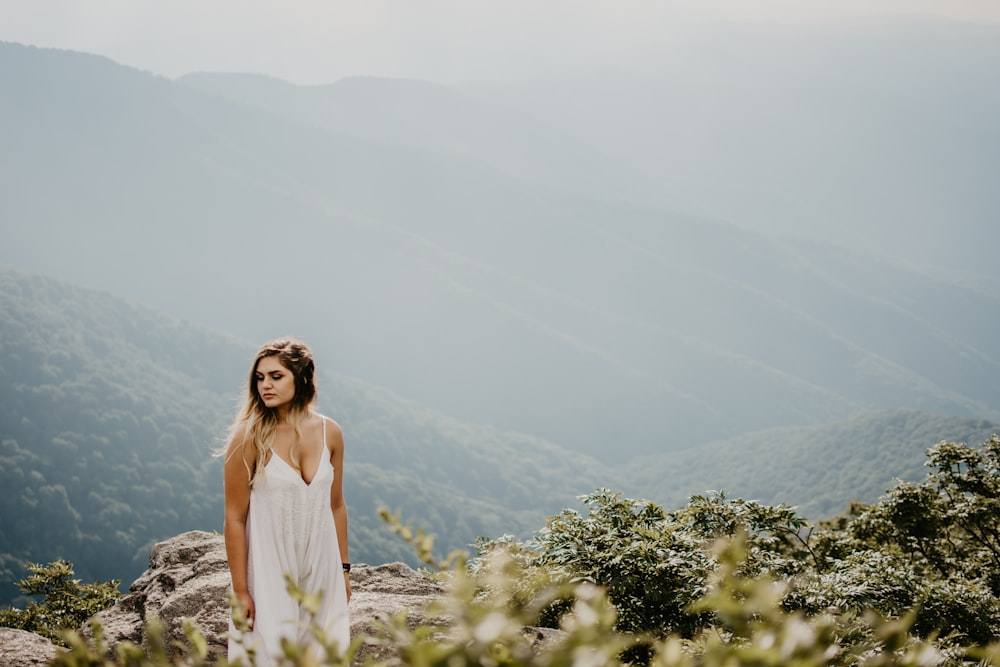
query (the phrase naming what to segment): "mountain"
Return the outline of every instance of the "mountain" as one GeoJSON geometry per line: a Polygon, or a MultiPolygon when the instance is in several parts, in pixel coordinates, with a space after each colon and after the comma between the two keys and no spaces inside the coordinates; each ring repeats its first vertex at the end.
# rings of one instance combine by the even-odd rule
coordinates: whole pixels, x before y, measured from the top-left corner
{"type": "MultiPolygon", "coordinates": [[[[222,530],[222,462],[212,454],[222,445],[256,346],[112,296],[9,269],[0,269],[0,485],[5,491],[0,502],[0,605],[17,595],[13,584],[24,575],[21,563],[70,559],[83,580],[119,578],[129,583],[145,568],[152,543],[190,529],[222,530]]],[[[329,372],[319,357],[320,409],[343,424],[347,446],[344,485],[351,516],[351,554],[359,562],[413,561],[411,549],[382,526],[375,510],[384,505],[436,535],[440,551],[467,547],[478,535],[524,534],[542,525],[546,516],[574,503],[577,495],[608,481],[610,475],[595,461],[533,437],[457,422],[402,400],[378,387],[329,372]]]]}
{"type": "Polygon", "coordinates": [[[899,480],[916,481],[926,478],[924,451],[943,439],[978,446],[1000,431],[1000,424],[984,420],[935,415],[908,410],[889,410],[863,413],[844,421],[821,425],[769,429],[703,445],[688,450],[635,459],[619,469],[632,496],[653,499],[667,507],[680,507],[691,495],[723,490],[728,496],[759,500],[767,504],[787,503],[798,507],[800,515],[815,521],[841,514],[852,499],[873,504],[899,480]]]}
{"type": "MultiPolygon", "coordinates": [[[[612,179],[615,162],[597,163],[602,152],[573,147],[563,133],[528,142],[546,127],[433,88],[429,93],[411,82],[350,82],[317,94],[330,109],[350,97],[348,118],[388,119],[363,128],[299,117],[306,92],[291,90],[287,104],[262,105],[177,82],[130,69],[96,56],[4,44],[0,46],[0,125],[4,149],[0,155],[0,262],[118,294],[241,339],[263,340],[286,332],[301,333],[337,372],[371,382],[463,422],[491,424],[500,432],[524,432],[611,463],[777,426],[824,423],[870,409],[899,408],[999,420],[1000,302],[996,293],[830,244],[767,237],[718,220],[579,191],[587,179],[574,174],[539,180],[505,171],[537,154],[538,164],[560,165],[553,146],[578,151],[587,177],[612,179]],[[410,129],[398,127],[400,117],[416,99],[433,100],[435,112],[410,129]],[[475,131],[453,133],[460,147],[443,147],[439,116],[454,124],[468,114],[475,131]],[[518,137],[516,157],[503,166],[487,136],[518,137]],[[432,123],[424,143],[408,140],[432,123]]],[[[288,86],[250,78],[242,84],[278,95],[288,86]]],[[[627,196],[620,178],[614,197],[627,196]]]]}
{"type": "Polygon", "coordinates": [[[530,115],[484,102],[445,86],[419,80],[348,77],[324,86],[300,86],[262,75],[200,72],[179,77],[178,82],[217,96],[291,120],[368,141],[416,149],[435,154],[451,154],[500,170],[507,176],[578,194],[591,195],[598,192],[602,198],[661,206],[679,203],[668,196],[663,185],[571,136],[556,124],[541,123],[530,115]]]}
{"type": "Polygon", "coordinates": [[[938,266],[988,277],[994,293],[1000,286],[1000,270],[988,251],[1000,241],[1000,228],[996,223],[1000,200],[992,175],[1000,172],[1000,139],[994,119],[1000,114],[1000,26],[912,18],[822,25],[783,25],[764,22],[705,25],[688,31],[687,36],[641,46],[609,62],[604,71],[581,71],[577,76],[543,80],[469,84],[457,89],[486,103],[500,104],[546,123],[557,123],[564,132],[699,203],[698,210],[760,232],[839,243],[923,266],[938,266]]]}
{"type": "MultiPolygon", "coordinates": [[[[109,294],[10,269],[0,269],[0,486],[0,605],[13,600],[24,561],[72,560],[83,580],[119,578],[128,583],[144,569],[152,543],[186,530],[222,530],[221,462],[213,454],[223,443],[255,346],[109,294]]],[[[869,413],[821,426],[771,429],[685,450],[606,465],[536,437],[460,422],[370,384],[330,371],[319,356],[320,410],[341,422],[346,434],[345,492],[351,515],[351,553],[355,561],[374,563],[413,559],[408,547],[390,534],[376,517],[376,508],[386,505],[436,536],[438,552],[467,547],[477,536],[526,535],[542,527],[546,517],[576,503],[576,497],[602,486],[653,500],[671,508],[685,504],[689,495],[713,489],[770,503],[788,502],[812,520],[841,512],[849,499],[874,500],[897,478],[921,478],[922,451],[941,438],[978,444],[1000,428],[994,422],[897,410],[869,413]]]]}

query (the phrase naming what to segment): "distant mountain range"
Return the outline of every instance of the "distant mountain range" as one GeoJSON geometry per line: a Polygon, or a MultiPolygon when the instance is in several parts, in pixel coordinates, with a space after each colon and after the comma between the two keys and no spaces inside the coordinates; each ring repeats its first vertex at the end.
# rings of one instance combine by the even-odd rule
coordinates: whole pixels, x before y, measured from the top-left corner
{"type": "Polygon", "coordinates": [[[1000,420],[1000,301],[996,293],[829,244],[771,238],[672,207],[676,198],[634,169],[547,123],[456,91],[418,82],[360,79],[307,90],[260,77],[199,75],[172,81],[84,54],[1,44],[0,49],[2,176],[0,262],[112,292],[211,328],[258,341],[289,331],[303,335],[335,370],[385,387],[459,420],[527,433],[610,463],[677,450],[759,429],[831,422],[864,410],[899,408],[1000,420]]]}
{"type": "Polygon", "coordinates": [[[624,485],[620,488],[635,497],[652,498],[667,507],[680,507],[692,496],[713,490],[726,492],[727,496],[754,499],[769,504],[786,503],[797,507],[800,515],[815,521],[842,514],[851,500],[873,504],[899,480],[916,481],[926,478],[925,451],[942,439],[977,446],[1000,432],[1000,424],[985,420],[935,415],[917,411],[896,409],[862,413],[843,421],[807,427],[788,427],[768,429],[686,450],[639,458],[615,469],[624,485]]]}
{"type": "MultiPolygon", "coordinates": [[[[221,445],[255,346],[108,294],[9,269],[0,269],[0,488],[0,605],[13,600],[23,563],[70,559],[83,580],[121,578],[127,584],[144,569],[152,543],[189,529],[222,530],[221,462],[211,454],[221,445]]],[[[817,520],[841,512],[851,498],[872,502],[898,478],[922,478],[923,450],[943,438],[979,443],[999,428],[992,422],[898,410],[860,415],[848,421],[810,427],[773,429],[695,448],[608,465],[537,437],[456,421],[371,384],[331,372],[320,355],[320,410],[341,422],[347,441],[345,488],[351,515],[351,550],[354,561],[376,563],[414,559],[408,548],[381,525],[375,510],[384,505],[435,535],[439,552],[468,547],[478,536],[527,535],[543,527],[546,516],[577,505],[576,497],[603,486],[679,508],[691,494],[719,488],[735,496],[799,505],[804,516],[817,520]]]]}
{"type": "Polygon", "coordinates": [[[885,18],[866,22],[805,25],[719,23],[691,29],[685,38],[638,46],[631,59],[645,64],[628,69],[613,66],[560,79],[469,84],[457,90],[487,104],[499,104],[542,122],[557,124],[565,133],[682,194],[703,213],[718,216],[754,231],[827,241],[927,267],[942,267],[987,278],[995,294],[1000,287],[1000,269],[989,249],[1000,245],[1000,193],[994,184],[1000,169],[1000,140],[995,120],[1000,114],[1000,26],[918,18],[885,18]]]}

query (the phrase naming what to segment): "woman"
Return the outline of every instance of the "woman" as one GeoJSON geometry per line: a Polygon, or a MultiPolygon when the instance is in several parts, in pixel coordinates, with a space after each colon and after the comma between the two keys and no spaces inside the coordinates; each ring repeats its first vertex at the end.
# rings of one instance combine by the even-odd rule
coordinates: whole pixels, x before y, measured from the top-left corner
{"type": "Polygon", "coordinates": [[[255,648],[257,665],[271,665],[282,653],[282,637],[316,647],[309,625],[313,621],[344,651],[349,641],[348,603],[350,596],[347,508],[342,494],[344,446],[341,429],[336,422],[312,410],[316,394],[313,359],[307,346],[295,340],[277,340],[263,346],[254,359],[244,403],[232,428],[224,459],[225,509],[224,536],[233,589],[250,629],[242,634],[230,627],[229,659],[245,656],[246,649],[255,648]],[[322,594],[318,610],[313,617],[286,591],[286,574],[305,594],[322,594]]]}

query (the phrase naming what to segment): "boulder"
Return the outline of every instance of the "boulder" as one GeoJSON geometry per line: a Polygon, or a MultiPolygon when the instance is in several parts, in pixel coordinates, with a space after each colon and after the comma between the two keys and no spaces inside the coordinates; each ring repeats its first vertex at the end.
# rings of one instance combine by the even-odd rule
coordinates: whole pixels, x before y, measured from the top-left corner
{"type": "Polygon", "coordinates": [[[223,539],[220,535],[201,531],[190,531],[156,544],[151,551],[149,568],[130,586],[130,593],[110,608],[96,615],[104,627],[106,639],[112,647],[124,641],[143,644],[143,627],[147,619],[157,617],[162,622],[167,642],[185,639],[182,624],[185,618],[191,618],[208,640],[213,655],[225,654],[226,648],[224,634],[228,628],[228,605],[229,575],[223,539]]]}
{"type": "MultiPolygon", "coordinates": [[[[228,595],[230,580],[222,535],[192,530],[155,545],[151,553],[149,568],[130,587],[130,592],[111,608],[97,615],[104,627],[107,640],[111,647],[126,640],[142,645],[144,622],[154,616],[162,621],[167,641],[184,640],[183,623],[185,618],[191,618],[207,639],[211,657],[225,655],[227,648],[225,635],[229,620],[228,595]]],[[[407,610],[414,625],[423,619],[421,609],[444,589],[402,562],[376,566],[354,564],[351,575],[352,597],[350,604],[352,636],[371,631],[377,617],[407,610]]],[[[380,647],[363,646],[359,656],[376,655],[380,647]]]]}
{"type": "Polygon", "coordinates": [[[7,667],[40,667],[48,664],[55,658],[57,649],[56,645],[48,639],[32,632],[12,628],[0,627],[0,665],[7,667]]]}
{"type": "MultiPolygon", "coordinates": [[[[226,653],[229,618],[228,597],[230,580],[222,535],[192,530],[155,545],[151,552],[149,568],[130,587],[130,592],[113,606],[97,615],[104,628],[105,637],[110,648],[127,641],[143,646],[145,623],[155,617],[161,621],[167,642],[184,641],[183,621],[190,618],[207,639],[211,662],[226,653]]],[[[443,592],[443,587],[401,562],[375,566],[355,564],[350,576],[353,593],[350,606],[352,636],[372,635],[378,617],[394,615],[405,610],[411,628],[428,620],[424,613],[425,606],[443,592]]],[[[46,638],[19,630],[0,628],[0,667],[25,667],[48,664],[56,655],[57,647],[46,638]]],[[[380,660],[388,658],[392,648],[365,643],[358,652],[357,664],[369,659],[380,660]]],[[[555,640],[560,632],[526,627],[525,632],[536,649],[555,640]]],[[[85,636],[90,633],[89,623],[80,629],[85,636]]]]}

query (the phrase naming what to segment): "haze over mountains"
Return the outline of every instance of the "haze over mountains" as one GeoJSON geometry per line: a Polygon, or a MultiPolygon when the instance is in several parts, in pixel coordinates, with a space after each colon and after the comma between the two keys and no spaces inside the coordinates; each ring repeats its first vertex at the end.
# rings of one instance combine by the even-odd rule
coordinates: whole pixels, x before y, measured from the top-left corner
{"type": "MultiPolygon", "coordinates": [[[[460,90],[411,81],[355,79],[308,89],[251,76],[199,75],[171,81],[88,55],[3,44],[0,50],[3,204],[1,262],[112,292],[243,338],[259,340],[290,331],[304,336],[337,370],[375,383],[455,418],[530,433],[608,461],[678,449],[756,429],[843,419],[861,410],[899,407],[998,420],[1000,300],[981,261],[971,259],[961,281],[875,256],[859,248],[808,240],[815,218],[807,216],[796,240],[762,235],[729,221],[690,212],[714,208],[714,198],[692,204],[689,183],[660,187],[664,177],[582,130],[541,93],[514,104],[517,88],[460,90]]],[[[981,177],[996,156],[979,112],[992,104],[992,93],[981,93],[979,108],[936,106],[936,131],[986,138],[968,169],[981,177]]],[[[946,229],[973,257],[989,248],[994,227],[960,211],[932,228],[946,229]]],[[[623,96],[628,112],[612,123],[608,91],[594,86],[594,101],[603,100],[601,129],[630,124],[653,145],[664,140],[637,116],[659,109],[623,96]]],[[[762,179],[771,170],[726,141],[710,142],[712,124],[705,118],[698,145],[711,165],[746,159],[762,179]]],[[[972,189],[965,170],[932,170],[945,191],[976,195],[975,210],[995,215],[995,190],[972,189]]],[[[766,136],[769,153],[798,147],[800,159],[828,152],[806,150],[781,116],[766,136]]],[[[940,76],[911,82],[929,98],[943,80],[960,101],[962,78],[940,76]]],[[[824,143],[875,148],[845,125],[824,143]]],[[[712,178],[691,155],[691,142],[673,169],[712,178]]],[[[684,87],[672,94],[696,108],[730,89],[721,84],[699,102],[684,87]]],[[[882,152],[880,172],[914,165],[912,154],[894,161],[882,152]]],[[[961,71],[966,61],[954,58],[939,65],[961,71]]],[[[852,182],[828,173],[834,191],[852,182]]],[[[912,181],[913,197],[927,193],[922,181],[912,181]]],[[[769,104],[789,99],[771,78],[777,87],[769,104]]],[[[764,138],[756,124],[739,136],[764,138]]],[[[812,82],[847,85],[829,74],[812,82]]],[[[861,160],[837,163],[844,175],[861,160]]],[[[870,103],[886,115],[898,107],[870,103]]],[[[570,85],[554,82],[552,97],[570,85]]],[[[873,225],[878,208],[859,225],[873,225]]],[[[850,189],[843,200],[860,207],[850,189]]],[[[762,109],[754,123],[772,118],[762,109]]],[[[899,202],[899,187],[885,197],[899,202]]]]}
{"type": "MultiPolygon", "coordinates": [[[[25,563],[70,559],[82,580],[119,578],[127,585],[145,568],[152,543],[187,530],[220,530],[222,518],[221,464],[212,453],[223,441],[253,345],[112,296],[45,277],[0,268],[0,489],[0,605],[14,600],[25,563]]],[[[750,433],[733,440],[608,465],[532,436],[457,422],[360,380],[320,370],[320,409],[343,423],[349,451],[344,486],[351,513],[351,559],[373,563],[414,559],[407,546],[382,526],[374,510],[386,505],[436,535],[439,553],[469,546],[478,536],[527,535],[543,526],[545,517],[575,504],[576,496],[604,486],[679,508],[693,494],[716,489],[766,502],[799,504],[805,517],[817,519],[842,512],[851,498],[873,503],[896,478],[921,479],[924,449],[943,437],[978,444],[999,428],[995,422],[898,410],[867,413],[842,423],[750,433]]]]}
{"type": "Polygon", "coordinates": [[[438,535],[442,550],[465,546],[478,535],[528,532],[579,495],[601,485],[672,506],[709,489],[800,506],[813,520],[839,512],[852,497],[871,502],[897,478],[921,477],[922,451],[941,438],[979,442],[1000,422],[1000,219],[1000,132],[1000,36],[995,28],[913,21],[834,32],[718,26],[687,41],[650,46],[646,69],[586,71],[561,79],[444,86],[424,81],[354,77],[310,88],[250,74],[195,73],[172,80],[81,53],[0,43],[0,413],[0,483],[6,491],[0,529],[0,580],[15,580],[20,561],[71,558],[84,578],[130,577],[141,569],[151,541],[191,528],[221,527],[221,488],[211,451],[223,433],[253,348],[263,340],[289,333],[304,337],[322,362],[323,410],[343,423],[351,445],[352,548],[359,560],[382,561],[406,556],[373,517],[377,504],[400,509],[438,535]]]}
{"type": "Polygon", "coordinates": [[[553,123],[601,150],[688,195],[699,209],[753,230],[829,241],[919,264],[990,275],[995,290],[1000,269],[987,249],[1000,241],[1000,194],[994,184],[1000,167],[1000,138],[995,121],[1000,111],[1000,27],[903,19],[840,25],[758,26],[719,24],[693,29],[687,38],[638,47],[629,59],[647,64],[627,71],[612,64],[604,71],[588,71],[559,80],[465,85],[459,90],[553,123]]]}
{"type": "MultiPolygon", "coordinates": [[[[222,530],[221,460],[212,455],[223,443],[255,346],[106,294],[0,267],[0,488],[0,605],[17,593],[13,584],[23,576],[22,563],[70,559],[82,578],[121,578],[127,585],[145,569],[152,543],[188,530],[222,530]]],[[[577,494],[614,479],[591,457],[576,455],[536,437],[456,422],[372,385],[319,368],[320,410],[343,423],[348,450],[344,483],[351,513],[351,555],[359,562],[413,561],[409,547],[383,527],[375,511],[385,505],[434,534],[443,550],[466,547],[479,535],[523,534],[542,525],[547,515],[573,503],[577,494]]]]}

